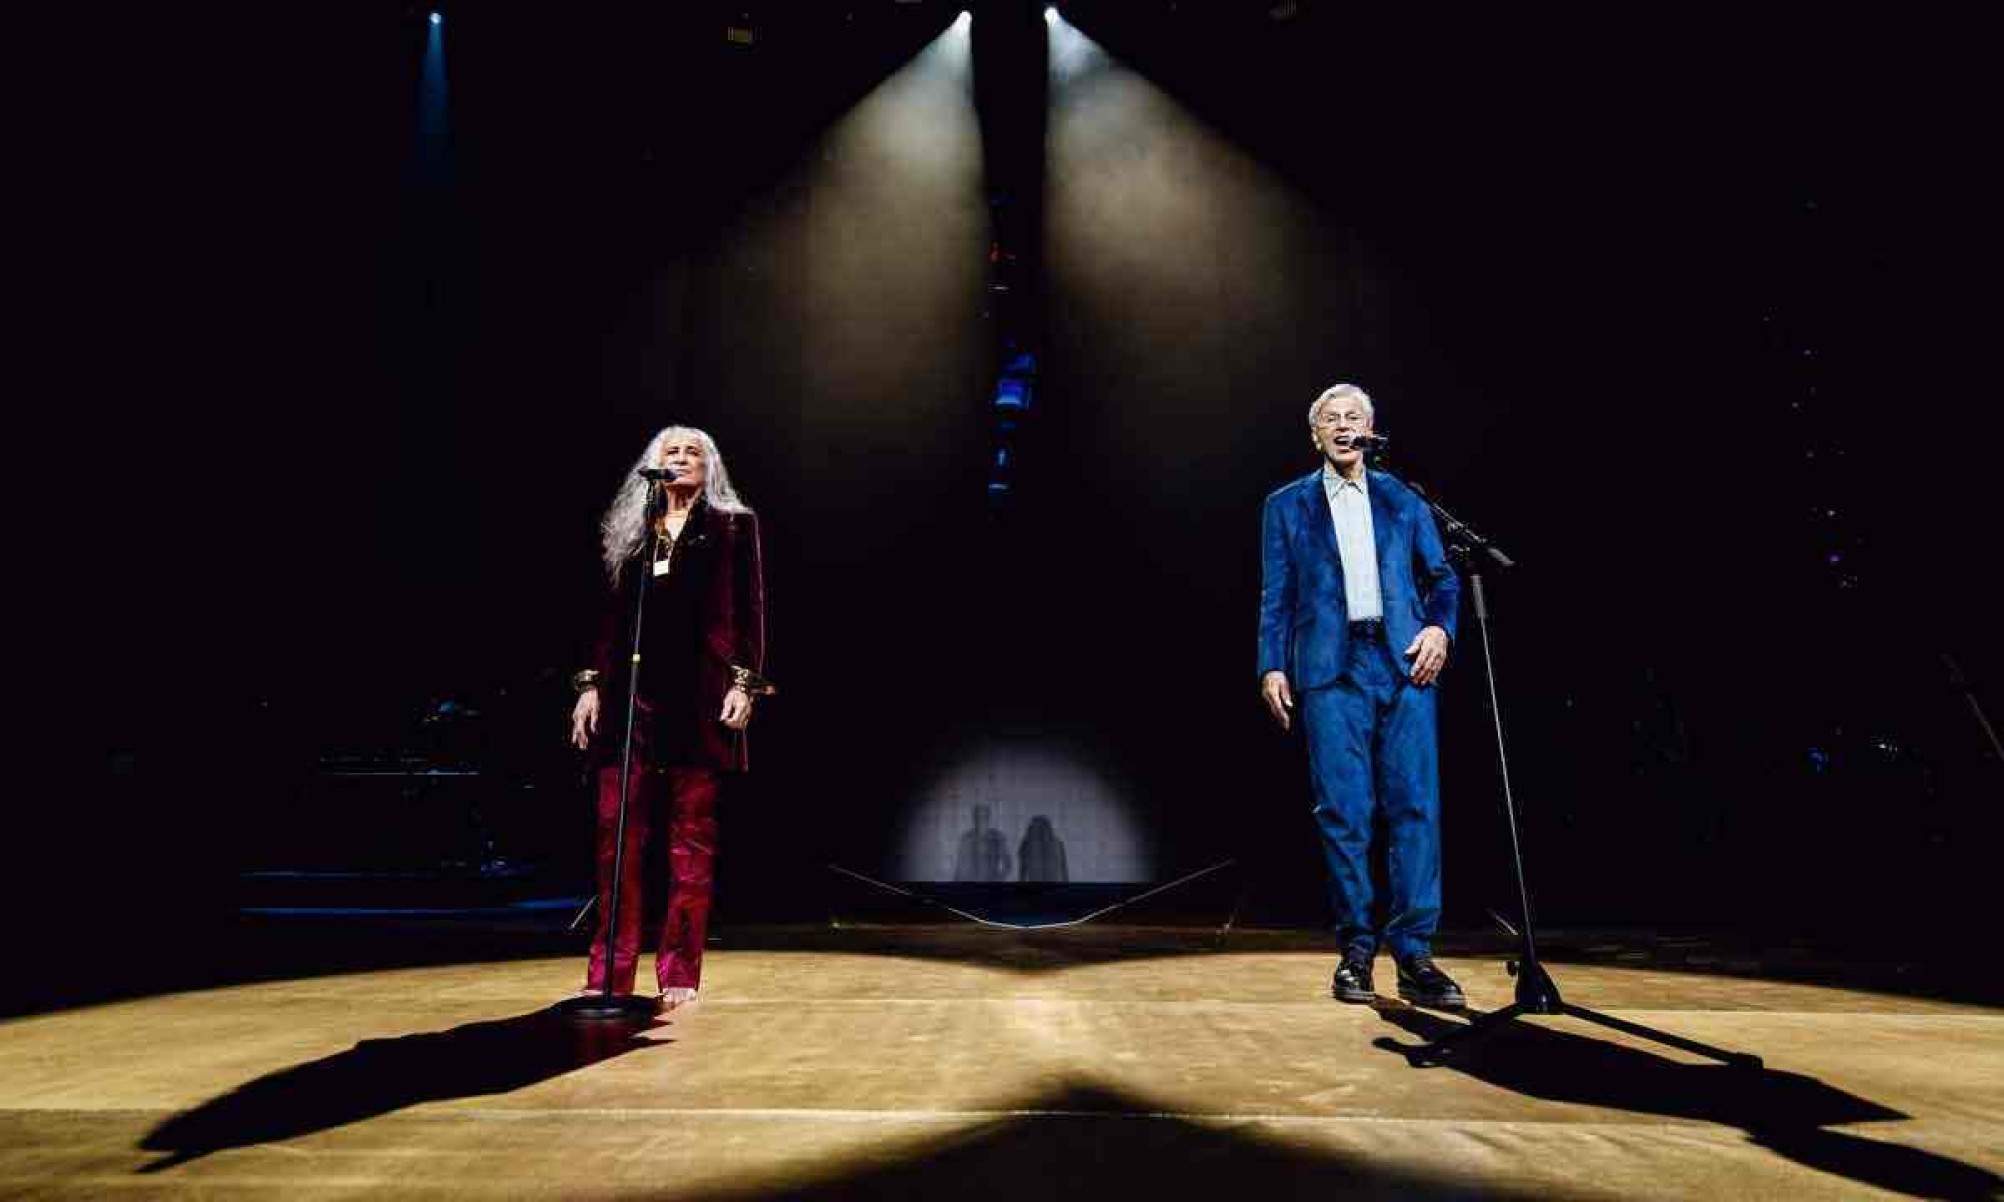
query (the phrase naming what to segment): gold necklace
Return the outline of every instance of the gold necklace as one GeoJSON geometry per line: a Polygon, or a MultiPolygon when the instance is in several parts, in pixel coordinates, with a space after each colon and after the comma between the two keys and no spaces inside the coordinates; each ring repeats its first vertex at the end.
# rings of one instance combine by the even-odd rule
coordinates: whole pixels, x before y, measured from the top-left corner
{"type": "MultiPolygon", "coordinates": [[[[659,564],[666,563],[672,566],[677,537],[670,525],[668,516],[664,514],[658,521],[655,557],[654,563],[659,564]]],[[[657,575],[666,573],[670,568],[657,570],[657,575]]],[[[686,524],[687,515],[686,510],[683,517],[686,524]]]]}

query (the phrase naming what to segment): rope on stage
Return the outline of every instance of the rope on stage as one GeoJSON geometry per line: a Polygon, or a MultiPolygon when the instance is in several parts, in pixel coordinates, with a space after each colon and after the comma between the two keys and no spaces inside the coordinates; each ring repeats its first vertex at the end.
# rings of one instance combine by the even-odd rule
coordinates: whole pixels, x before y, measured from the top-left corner
{"type": "Polygon", "coordinates": [[[957,908],[946,903],[894,884],[876,879],[836,864],[826,865],[830,870],[900,896],[933,906],[980,925],[1002,929],[1025,930],[1043,930],[1080,926],[1108,914],[1235,864],[1236,859],[1228,859],[1113,903],[1078,918],[1046,923],[1012,923],[995,920],[957,908]]]}

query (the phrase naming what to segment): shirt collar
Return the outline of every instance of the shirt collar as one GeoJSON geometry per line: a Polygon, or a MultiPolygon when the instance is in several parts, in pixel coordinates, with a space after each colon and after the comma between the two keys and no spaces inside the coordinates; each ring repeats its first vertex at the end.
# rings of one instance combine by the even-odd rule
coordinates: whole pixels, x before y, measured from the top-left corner
{"type": "Polygon", "coordinates": [[[1322,481],[1325,493],[1332,496],[1346,487],[1355,488],[1358,492],[1368,494],[1365,485],[1368,478],[1368,471],[1354,481],[1348,480],[1338,473],[1332,464],[1325,462],[1322,471],[1322,481]]]}

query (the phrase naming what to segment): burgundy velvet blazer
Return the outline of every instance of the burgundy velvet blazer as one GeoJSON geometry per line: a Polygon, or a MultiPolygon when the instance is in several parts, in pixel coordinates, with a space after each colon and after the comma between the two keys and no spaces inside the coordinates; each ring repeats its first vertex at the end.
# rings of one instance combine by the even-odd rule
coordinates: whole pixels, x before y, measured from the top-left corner
{"type": "MultiPolygon", "coordinates": [[[[636,724],[638,755],[647,756],[649,710],[692,713],[695,729],[684,739],[696,765],[723,771],[742,771],[749,765],[745,733],[733,731],[717,719],[737,666],[761,675],[765,673],[766,603],[758,525],[753,513],[723,513],[698,500],[675,548],[678,573],[689,570],[701,580],[694,607],[699,631],[693,669],[676,681],[656,681],[643,666],[640,702],[643,712],[636,724]],[[654,693],[686,686],[695,688],[695,698],[677,697],[671,705],[654,693]]],[[[651,583],[650,567],[642,561],[652,540],[624,567],[618,586],[609,588],[588,664],[599,672],[602,704],[598,729],[590,747],[594,766],[618,765],[625,719],[634,589],[651,583]]],[[[656,621],[650,597],[648,624],[656,621]]]]}

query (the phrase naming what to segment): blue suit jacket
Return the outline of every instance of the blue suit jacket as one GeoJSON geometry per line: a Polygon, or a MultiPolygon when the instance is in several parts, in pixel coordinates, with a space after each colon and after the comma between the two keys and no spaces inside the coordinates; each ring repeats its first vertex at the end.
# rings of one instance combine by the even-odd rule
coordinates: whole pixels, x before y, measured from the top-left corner
{"type": "MultiPolygon", "coordinates": [[[[1264,503],[1262,545],[1263,565],[1259,636],[1259,675],[1282,669],[1295,690],[1317,689],[1335,683],[1343,674],[1348,647],[1348,620],[1344,578],[1334,525],[1319,469],[1273,492],[1264,503]]],[[[1375,539],[1383,616],[1393,653],[1403,652],[1424,626],[1437,625],[1455,636],[1461,583],[1446,556],[1436,523],[1424,501],[1403,483],[1383,471],[1369,469],[1367,484],[1375,539]]]]}

